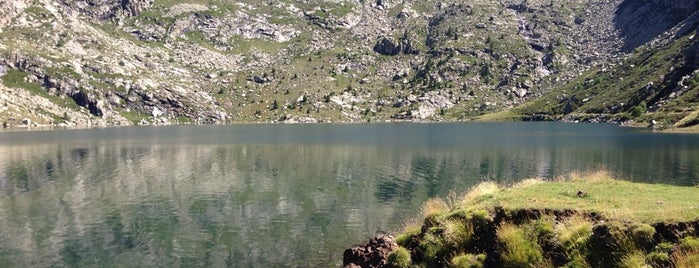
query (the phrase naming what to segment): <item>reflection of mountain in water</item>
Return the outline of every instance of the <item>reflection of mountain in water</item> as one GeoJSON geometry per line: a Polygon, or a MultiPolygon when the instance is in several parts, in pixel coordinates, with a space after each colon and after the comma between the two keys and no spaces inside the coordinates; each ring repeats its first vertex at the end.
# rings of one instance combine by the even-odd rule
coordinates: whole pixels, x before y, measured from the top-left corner
{"type": "MultiPolygon", "coordinates": [[[[654,181],[666,178],[678,178],[677,184],[692,184],[699,174],[697,142],[674,137],[667,139],[662,136],[600,136],[594,144],[590,138],[568,138],[530,133],[500,141],[493,137],[503,134],[489,134],[486,142],[454,142],[452,148],[437,142],[436,146],[376,145],[285,144],[271,145],[232,144],[228,145],[202,144],[64,143],[60,145],[0,145],[0,266],[80,266],[118,263],[127,266],[322,266],[339,261],[344,248],[379,231],[392,231],[416,215],[418,208],[427,198],[461,192],[481,180],[495,180],[507,183],[534,176],[553,177],[575,170],[595,169],[603,165],[618,173],[632,174],[636,179],[654,181]]],[[[454,137],[478,138],[455,131],[450,133],[454,137]]]]}
{"type": "MultiPolygon", "coordinates": [[[[176,147],[160,146],[144,147],[124,146],[71,148],[67,146],[44,146],[37,151],[30,147],[14,148],[28,151],[5,162],[0,179],[3,193],[0,205],[0,233],[4,239],[0,248],[8,251],[6,260],[20,266],[37,263],[41,266],[106,263],[119,263],[151,266],[192,265],[221,266],[226,264],[243,265],[264,265],[326,263],[341,259],[341,249],[347,245],[348,237],[363,237],[376,231],[399,225],[394,204],[376,202],[372,195],[376,187],[370,174],[377,155],[363,155],[358,148],[314,146],[192,146],[176,147]]],[[[407,206],[422,202],[422,198],[407,206]]]]}

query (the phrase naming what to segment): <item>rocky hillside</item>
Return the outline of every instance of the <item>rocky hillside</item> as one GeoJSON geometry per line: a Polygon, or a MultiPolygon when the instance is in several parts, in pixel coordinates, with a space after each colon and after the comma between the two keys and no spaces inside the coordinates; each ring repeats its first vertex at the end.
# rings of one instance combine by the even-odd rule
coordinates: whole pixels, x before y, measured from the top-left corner
{"type": "Polygon", "coordinates": [[[699,124],[697,108],[699,104],[699,24],[699,1],[684,1],[681,6],[670,7],[673,1],[659,1],[659,6],[653,6],[652,2],[631,2],[627,5],[622,5],[616,13],[629,15],[627,19],[616,18],[617,27],[625,38],[623,49],[631,51],[627,57],[615,64],[604,66],[593,66],[585,72],[562,86],[554,88],[545,96],[511,110],[498,114],[501,116],[526,119],[557,119],[571,121],[610,121],[643,126],[686,128],[699,124]],[[668,9],[674,10],[670,13],[659,12],[668,9]]]}
{"type": "Polygon", "coordinates": [[[689,99],[675,105],[678,115],[667,119],[670,125],[696,110],[696,95],[697,89],[696,36],[698,0],[623,1],[619,0],[507,0],[495,1],[357,0],[183,1],[161,0],[78,0],[74,1],[14,0],[0,2],[0,100],[0,118],[6,126],[41,125],[108,125],[259,122],[352,122],[409,120],[414,121],[468,120],[476,116],[506,111],[508,118],[590,119],[589,113],[630,114],[626,119],[653,120],[645,111],[660,112],[677,98],[689,99]],[[607,96],[590,90],[590,78],[600,79],[609,73],[614,75],[595,85],[606,94],[622,95],[620,108],[608,103],[594,106],[593,96],[607,96]],[[642,94],[650,81],[662,94],[642,94]],[[631,109],[644,103],[644,112],[631,117],[631,109]],[[632,77],[622,84],[623,76],[649,74],[648,80],[632,77]]]}

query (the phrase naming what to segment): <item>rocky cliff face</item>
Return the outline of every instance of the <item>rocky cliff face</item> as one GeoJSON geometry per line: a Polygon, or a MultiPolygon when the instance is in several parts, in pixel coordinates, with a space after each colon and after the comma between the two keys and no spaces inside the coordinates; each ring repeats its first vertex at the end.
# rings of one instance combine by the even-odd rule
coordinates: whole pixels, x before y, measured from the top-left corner
{"type": "Polygon", "coordinates": [[[652,47],[671,43],[691,33],[698,4],[696,0],[624,1],[620,0],[566,1],[458,1],[285,1],[212,1],[205,3],[147,0],[103,0],[41,1],[4,1],[0,3],[0,52],[1,97],[6,100],[0,119],[11,125],[20,125],[25,118],[37,124],[83,125],[88,124],[165,124],[188,123],[373,121],[396,120],[458,120],[511,108],[541,98],[592,68],[609,68],[616,66],[636,48],[645,45],[652,47]]]}
{"type": "Polygon", "coordinates": [[[142,12],[153,5],[153,0],[76,0],[74,1],[61,1],[60,5],[65,13],[69,14],[75,12],[79,13],[83,17],[88,18],[94,21],[101,22],[124,18],[134,16],[138,16],[142,12]]]}

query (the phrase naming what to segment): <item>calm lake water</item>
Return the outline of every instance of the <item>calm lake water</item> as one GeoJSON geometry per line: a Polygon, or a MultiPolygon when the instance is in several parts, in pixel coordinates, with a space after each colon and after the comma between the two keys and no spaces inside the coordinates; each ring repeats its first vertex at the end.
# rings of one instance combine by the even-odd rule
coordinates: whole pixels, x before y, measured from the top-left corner
{"type": "Polygon", "coordinates": [[[699,135],[660,134],[608,125],[547,123],[465,123],[454,124],[262,125],[150,127],[137,127],[78,130],[0,132],[0,267],[109,266],[313,267],[340,266],[345,247],[364,242],[377,232],[392,232],[418,216],[420,205],[430,197],[447,196],[452,191],[460,193],[484,179],[508,183],[531,177],[551,178],[571,172],[605,168],[622,178],[635,181],[681,185],[699,185],[699,135]]]}

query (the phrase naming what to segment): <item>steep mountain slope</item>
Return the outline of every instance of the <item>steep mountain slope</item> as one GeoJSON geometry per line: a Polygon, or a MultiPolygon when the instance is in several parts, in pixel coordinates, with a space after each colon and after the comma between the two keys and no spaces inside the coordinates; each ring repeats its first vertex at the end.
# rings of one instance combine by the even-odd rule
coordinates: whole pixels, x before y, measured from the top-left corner
{"type": "MultiPolygon", "coordinates": [[[[541,0],[463,1],[384,0],[300,1],[291,0],[253,1],[91,0],[69,1],[0,1],[0,99],[0,120],[11,126],[31,124],[98,125],[259,122],[309,122],[409,120],[463,120],[484,114],[507,110],[517,118],[534,114],[558,119],[564,114],[589,112],[569,96],[554,100],[554,92],[579,91],[571,85],[598,70],[617,70],[641,54],[676,46],[666,57],[683,57],[692,53],[694,18],[698,0],[623,1],[619,0],[545,1],[541,0]],[[563,102],[577,108],[558,111],[563,102]]],[[[682,78],[694,65],[690,64],[675,74],[682,78]]],[[[652,69],[664,76],[676,62],[663,69],[652,69]]],[[[614,113],[628,111],[628,101],[622,110],[602,111],[614,113]]],[[[678,104],[682,108],[692,107],[691,101],[678,104]]],[[[622,87],[610,81],[605,87],[622,87]]],[[[662,100],[646,100],[647,106],[662,100]]]]}
{"type": "MultiPolygon", "coordinates": [[[[646,13],[633,15],[646,18],[647,22],[634,21],[650,32],[662,33],[645,44],[635,48],[628,58],[613,66],[607,67],[593,67],[582,75],[572,80],[566,85],[556,88],[546,96],[527,104],[504,113],[525,119],[561,119],[571,121],[612,121],[638,125],[649,125],[657,127],[690,127],[698,124],[697,111],[699,104],[699,26],[699,1],[687,1],[681,6],[685,9],[671,9],[676,17],[669,18],[659,10],[666,10],[664,5],[653,6],[651,1],[639,7],[637,2],[632,3],[637,13],[641,11],[646,13]],[[650,26],[650,22],[657,23],[650,26]]],[[[630,48],[648,39],[646,32],[623,25],[628,35],[624,46],[630,48]]],[[[622,14],[628,11],[620,10],[622,14]]]]}

